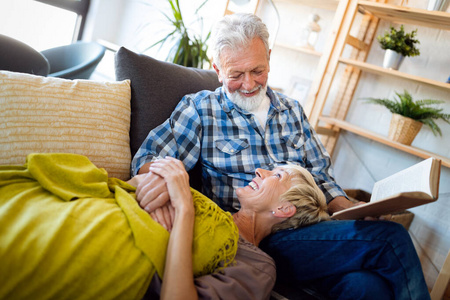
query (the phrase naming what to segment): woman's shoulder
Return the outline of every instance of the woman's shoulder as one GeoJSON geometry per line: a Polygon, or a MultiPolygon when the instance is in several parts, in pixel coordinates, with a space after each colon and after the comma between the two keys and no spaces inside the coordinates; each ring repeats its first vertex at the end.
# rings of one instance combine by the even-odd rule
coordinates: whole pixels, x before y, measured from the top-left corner
{"type": "Polygon", "coordinates": [[[275,281],[276,277],[276,268],[274,260],[266,253],[259,248],[253,244],[249,242],[240,236],[238,243],[238,249],[235,258],[235,263],[244,273],[246,269],[250,272],[256,271],[265,276],[270,282],[271,280],[275,281]]]}
{"type": "Polygon", "coordinates": [[[209,275],[199,277],[195,279],[195,283],[200,300],[204,298],[211,299],[219,299],[225,295],[230,299],[268,299],[275,283],[276,275],[275,263],[271,257],[255,246],[242,238],[238,239],[238,249],[236,254],[234,263],[209,275]]]}

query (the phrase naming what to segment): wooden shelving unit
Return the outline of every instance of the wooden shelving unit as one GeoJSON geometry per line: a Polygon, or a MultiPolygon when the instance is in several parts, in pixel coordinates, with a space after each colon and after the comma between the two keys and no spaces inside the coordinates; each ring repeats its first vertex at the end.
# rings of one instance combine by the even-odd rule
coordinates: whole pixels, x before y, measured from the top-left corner
{"type": "Polygon", "coordinates": [[[367,1],[359,1],[359,5],[360,9],[381,19],[397,23],[404,23],[429,27],[440,29],[450,30],[450,20],[449,13],[437,11],[430,11],[422,9],[404,7],[386,4],[367,1]]]}
{"type": "Polygon", "coordinates": [[[450,168],[450,159],[442,156],[437,155],[427,151],[412,146],[408,146],[391,140],[384,136],[370,131],[354,125],[348,122],[333,118],[323,116],[319,119],[325,123],[333,126],[353,133],[371,140],[373,140],[383,144],[402,151],[425,159],[433,156],[442,161],[442,165],[450,168]]]}
{"type": "MultiPolygon", "coordinates": [[[[313,76],[311,85],[309,88],[308,94],[302,102],[306,114],[308,117],[314,105],[314,98],[320,84],[321,79],[329,62],[336,41],[337,33],[339,32],[332,31],[328,33],[324,47],[324,51],[322,52],[295,45],[295,40],[292,38],[286,41],[282,42],[277,41],[274,48],[292,51],[292,54],[297,53],[305,54],[305,59],[312,60],[317,64],[313,74],[308,79],[313,76]]],[[[349,0],[274,0],[275,5],[277,5],[280,11],[280,7],[285,9],[294,8],[300,6],[306,6],[314,8],[329,10],[333,11],[333,18],[331,24],[331,28],[340,28],[349,0]]],[[[301,69],[301,65],[295,69],[301,69]]]]}
{"type": "Polygon", "coordinates": [[[379,66],[373,65],[368,63],[355,60],[343,58],[340,58],[339,61],[344,64],[352,66],[361,70],[361,71],[365,71],[371,73],[384,76],[388,76],[400,78],[425,84],[438,88],[446,89],[450,91],[450,84],[438,81],[425,78],[418,76],[405,73],[395,70],[387,69],[379,66]]]}
{"type": "Polygon", "coordinates": [[[350,0],[342,22],[343,26],[340,30],[332,56],[321,80],[321,84],[316,95],[312,112],[310,118],[312,124],[321,137],[326,149],[332,154],[341,130],[348,131],[366,138],[425,159],[432,156],[441,159],[443,166],[450,167],[450,159],[425,150],[391,141],[387,137],[374,133],[345,121],[346,116],[349,109],[362,72],[366,72],[382,76],[397,78],[426,85],[433,88],[450,91],[450,84],[394,70],[387,69],[366,62],[367,54],[375,38],[374,33],[378,25],[378,20],[382,19],[397,23],[413,24],[437,29],[450,30],[450,13],[398,6],[385,3],[385,0],[364,1],[360,0],[350,0]],[[337,69],[340,64],[345,65],[345,70],[341,80],[340,88],[335,99],[329,116],[324,116],[322,112],[328,97],[332,85],[336,78],[337,69]],[[362,12],[363,16],[358,36],[350,35],[354,20],[358,13],[362,12]],[[349,58],[342,57],[345,45],[353,46],[353,51],[349,58]]]}

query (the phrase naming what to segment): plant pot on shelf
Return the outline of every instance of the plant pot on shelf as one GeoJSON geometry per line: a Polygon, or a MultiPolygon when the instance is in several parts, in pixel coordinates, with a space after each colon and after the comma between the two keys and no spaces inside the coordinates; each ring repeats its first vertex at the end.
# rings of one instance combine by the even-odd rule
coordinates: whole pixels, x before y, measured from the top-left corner
{"type": "Polygon", "coordinates": [[[432,11],[446,11],[447,8],[450,2],[449,0],[429,0],[428,3],[427,10],[432,11]]]}
{"type": "Polygon", "coordinates": [[[396,70],[398,70],[405,57],[402,54],[389,49],[388,48],[385,52],[385,54],[383,62],[383,67],[386,68],[396,70]]]}
{"type": "Polygon", "coordinates": [[[410,145],[422,127],[423,123],[401,115],[393,113],[391,120],[388,137],[392,140],[406,145],[410,145]]]}

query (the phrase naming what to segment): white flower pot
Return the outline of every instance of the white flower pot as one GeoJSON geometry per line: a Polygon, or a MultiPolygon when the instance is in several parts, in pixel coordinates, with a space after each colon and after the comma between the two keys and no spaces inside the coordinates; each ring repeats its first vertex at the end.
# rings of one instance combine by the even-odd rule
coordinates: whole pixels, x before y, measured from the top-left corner
{"type": "Polygon", "coordinates": [[[434,11],[446,11],[447,8],[450,2],[449,0],[429,0],[427,10],[434,11]]]}
{"type": "Polygon", "coordinates": [[[392,50],[388,49],[389,50],[386,50],[383,63],[383,67],[386,68],[391,69],[398,70],[404,58],[404,56],[392,50]]]}

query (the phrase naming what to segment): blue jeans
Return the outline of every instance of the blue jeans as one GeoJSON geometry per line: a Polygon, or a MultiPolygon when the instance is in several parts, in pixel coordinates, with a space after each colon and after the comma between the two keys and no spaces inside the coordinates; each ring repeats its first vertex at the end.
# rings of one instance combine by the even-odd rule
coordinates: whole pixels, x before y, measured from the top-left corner
{"type": "Polygon", "coordinates": [[[275,259],[277,270],[277,281],[291,285],[313,287],[329,298],[338,299],[430,299],[419,259],[408,233],[403,226],[397,223],[384,221],[327,221],[310,226],[293,230],[284,230],[269,236],[261,242],[260,247],[275,259]]]}

